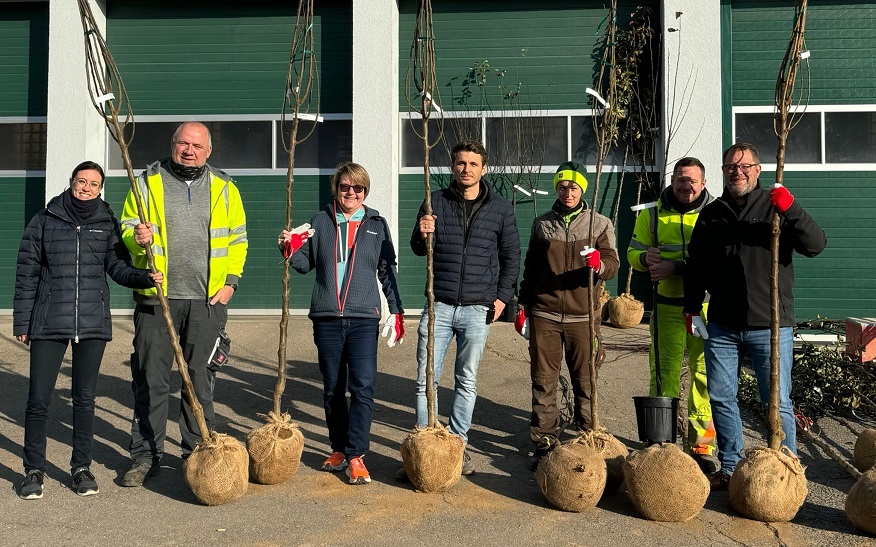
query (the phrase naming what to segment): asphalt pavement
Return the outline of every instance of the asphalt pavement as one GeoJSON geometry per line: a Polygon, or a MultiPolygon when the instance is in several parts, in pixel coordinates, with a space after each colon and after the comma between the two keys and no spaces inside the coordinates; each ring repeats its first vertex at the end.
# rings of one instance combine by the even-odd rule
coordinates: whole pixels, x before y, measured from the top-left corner
{"type": "MultiPolygon", "coordinates": [[[[399,445],[413,425],[417,317],[408,317],[405,344],[391,349],[380,343],[371,450],[364,460],[374,480],[369,485],[349,486],[345,476],[318,470],[329,449],[322,408],[321,384],[309,320],[294,316],[289,323],[288,379],[282,405],[301,426],[306,441],[300,469],[288,482],[274,486],[250,485],[244,497],[226,505],[206,508],[195,499],[182,478],[177,421],[179,377],[175,374],[168,450],[160,473],[140,488],[123,488],[118,481],[130,463],[127,455],[132,405],[129,363],[133,326],[129,316],[114,320],[114,340],[108,346],[98,384],[93,471],[101,488],[98,495],[80,498],[69,487],[71,417],[69,352],[60,374],[50,414],[46,489],[42,500],[20,501],[16,492],[22,477],[21,451],[29,366],[27,348],[13,339],[10,316],[0,317],[0,487],[0,545],[229,545],[381,545],[518,545],[767,546],[876,545],[875,538],[855,529],[843,513],[845,498],[854,481],[812,443],[800,443],[799,451],[809,482],[809,495],[793,522],[768,524],[741,518],[730,509],[727,492],[712,492],[700,516],[687,523],[657,523],[640,518],[623,491],[605,496],[594,510],[578,514],[557,511],[546,502],[528,469],[530,445],[528,430],[530,395],[527,345],[507,322],[493,325],[480,368],[477,401],[468,448],[478,471],[443,494],[422,494],[392,476],[400,465],[399,445]]],[[[244,441],[248,432],[264,423],[260,415],[270,411],[277,368],[278,318],[231,318],[227,330],[232,339],[231,362],[220,372],[216,386],[216,430],[244,441]]],[[[603,328],[608,355],[599,377],[599,417],[605,428],[632,448],[639,448],[632,396],[647,394],[647,327],[629,329],[603,328]]],[[[819,421],[820,436],[847,458],[855,441],[848,429],[828,419],[819,421]]],[[[764,429],[756,413],[745,411],[746,446],[765,444],[764,429]]],[[[451,364],[441,380],[439,414],[450,407],[453,381],[451,364]]]]}

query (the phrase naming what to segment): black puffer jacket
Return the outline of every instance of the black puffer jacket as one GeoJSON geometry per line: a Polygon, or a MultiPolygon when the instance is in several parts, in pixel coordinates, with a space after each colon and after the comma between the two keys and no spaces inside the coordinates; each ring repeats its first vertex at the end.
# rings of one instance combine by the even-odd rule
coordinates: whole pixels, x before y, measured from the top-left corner
{"type": "MultiPolygon", "coordinates": [[[[514,288],[519,271],[521,254],[519,237],[514,213],[510,203],[487,187],[484,181],[480,181],[480,192],[473,209],[470,220],[466,218],[464,200],[454,181],[449,188],[435,191],[431,195],[433,214],[437,217],[434,238],[434,293],[437,301],[449,304],[491,306],[497,298],[506,304],[514,295],[514,288]]],[[[421,205],[411,237],[411,248],[417,256],[426,256],[426,244],[419,231],[419,220],[426,212],[421,205]]]]}
{"type": "Polygon", "coordinates": [[[94,339],[111,340],[112,336],[107,273],[117,283],[130,288],[145,288],[153,286],[149,271],[132,268],[129,253],[121,241],[119,225],[108,205],[102,201],[98,205],[97,210],[87,223],[77,226],[69,219],[63,209],[61,195],[50,200],[46,208],[35,215],[26,228],[19,248],[14,296],[13,335],[28,335],[31,340],[61,340],[94,339]]]}

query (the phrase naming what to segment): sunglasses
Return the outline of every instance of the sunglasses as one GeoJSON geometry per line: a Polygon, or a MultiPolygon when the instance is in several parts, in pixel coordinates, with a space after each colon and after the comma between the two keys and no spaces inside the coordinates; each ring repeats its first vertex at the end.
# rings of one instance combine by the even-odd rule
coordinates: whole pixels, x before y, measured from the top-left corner
{"type": "Polygon", "coordinates": [[[365,186],[360,185],[339,184],[338,189],[341,194],[349,192],[351,189],[357,194],[361,194],[365,190],[365,186]]]}

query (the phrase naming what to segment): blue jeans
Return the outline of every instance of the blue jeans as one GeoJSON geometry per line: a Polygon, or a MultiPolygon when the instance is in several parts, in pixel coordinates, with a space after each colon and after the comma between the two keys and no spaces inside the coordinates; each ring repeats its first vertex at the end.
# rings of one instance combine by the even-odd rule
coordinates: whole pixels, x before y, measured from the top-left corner
{"type": "MultiPolygon", "coordinates": [[[[452,337],[456,336],[457,348],[454,371],[455,384],[452,408],[449,421],[450,432],[460,436],[467,445],[468,438],[467,433],[470,427],[477,394],[476,389],[476,379],[478,367],[489,332],[489,327],[486,323],[488,307],[480,305],[457,306],[435,302],[434,350],[434,381],[436,393],[442,372],[446,353],[452,337]]],[[[422,313],[418,331],[417,359],[418,363],[416,398],[417,426],[424,427],[428,426],[428,415],[426,393],[426,374],[428,331],[428,313],[425,308],[422,313]]],[[[436,396],[436,415],[438,414],[436,396]]]]}
{"type": "MultiPolygon", "coordinates": [[[[744,330],[735,330],[710,322],[707,327],[709,338],[704,341],[708,389],[717,437],[718,450],[723,472],[731,474],[742,457],[743,443],[743,433],[737,398],[739,369],[746,353],[750,358],[757,380],[760,399],[764,402],[769,402],[770,370],[770,329],[744,330]]],[[[781,443],[796,454],[796,428],[791,399],[791,371],[793,360],[793,328],[780,328],[780,413],[785,440],[781,443]]]]}
{"type": "Polygon", "coordinates": [[[370,431],[373,409],[374,384],[377,370],[377,348],[379,319],[357,318],[319,318],[313,320],[314,341],[318,352],[319,367],[323,377],[324,388],[323,401],[332,452],[343,452],[348,459],[362,456],[368,451],[370,442],[370,431]],[[348,408],[346,393],[349,389],[350,401],[348,408]]]}

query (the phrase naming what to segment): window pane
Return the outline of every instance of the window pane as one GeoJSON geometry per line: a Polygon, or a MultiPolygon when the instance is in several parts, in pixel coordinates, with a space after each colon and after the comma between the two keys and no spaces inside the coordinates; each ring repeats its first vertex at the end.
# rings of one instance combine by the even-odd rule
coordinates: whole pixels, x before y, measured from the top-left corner
{"type": "Polygon", "coordinates": [[[46,123],[12,123],[4,124],[0,123],[0,170],[33,170],[42,171],[46,169],[46,123]]]}
{"type": "MultiPolygon", "coordinates": [[[[210,129],[213,149],[208,163],[220,169],[263,168],[271,168],[271,121],[219,121],[203,123],[210,129]]],[[[135,172],[144,169],[149,163],[171,156],[171,141],[176,128],[183,122],[138,122],[135,127],[134,136],[129,152],[135,172]]],[[[110,144],[110,169],[124,169],[122,159],[114,142],[110,144]]]]}
{"type": "Polygon", "coordinates": [[[271,168],[272,122],[268,121],[222,121],[204,123],[211,130],[213,151],[208,163],[221,169],[262,168],[271,168]]]}
{"type": "MultiPolygon", "coordinates": [[[[572,116],[572,122],[571,135],[573,147],[571,160],[580,162],[586,165],[593,165],[597,164],[599,151],[593,125],[593,118],[590,116],[572,116]]],[[[623,161],[623,149],[616,146],[610,149],[604,163],[607,165],[622,165],[623,161]]],[[[632,164],[634,159],[629,158],[627,163],[632,164]]]]}
{"type": "MultiPolygon", "coordinates": [[[[450,167],[450,152],[455,144],[464,140],[471,140],[482,141],[480,118],[444,118],[444,131],[440,143],[431,149],[429,155],[429,161],[430,167],[450,167]]],[[[403,167],[423,167],[423,143],[419,136],[422,131],[422,120],[418,118],[402,119],[403,167]]],[[[434,142],[434,135],[437,135],[439,126],[438,120],[430,119],[429,124],[430,141],[434,142]]],[[[488,148],[488,163],[492,163],[491,153],[488,148]]]]}
{"type": "Polygon", "coordinates": [[[539,117],[509,116],[486,119],[487,149],[490,159],[489,163],[495,166],[530,166],[557,165],[567,160],[567,129],[565,117],[539,117]]]}
{"type": "MultiPolygon", "coordinates": [[[[773,125],[773,114],[763,113],[764,114],[736,114],[736,135],[735,142],[746,142],[754,145],[758,149],[761,163],[776,163],[778,144],[773,125]]],[[[786,163],[821,163],[820,147],[821,143],[820,117],[818,113],[808,113],[803,115],[800,121],[789,134],[786,145],[786,163]]]]}
{"type": "Polygon", "coordinates": [[[825,144],[826,162],[831,163],[876,163],[876,112],[849,112],[835,113],[827,112],[825,116],[825,144]]]}
{"type": "MultiPolygon", "coordinates": [[[[333,120],[317,123],[314,132],[304,141],[296,145],[295,154],[295,166],[302,168],[334,168],[343,161],[350,161],[352,157],[352,120],[333,120]]],[[[276,168],[285,170],[288,166],[288,154],[284,147],[282,137],[279,133],[277,137],[276,168]]],[[[312,122],[304,121],[299,123],[298,132],[299,141],[312,128],[312,122]]],[[[286,136],[291,129],[291,122],[286,121],[285,126],[286,136]]]]}

